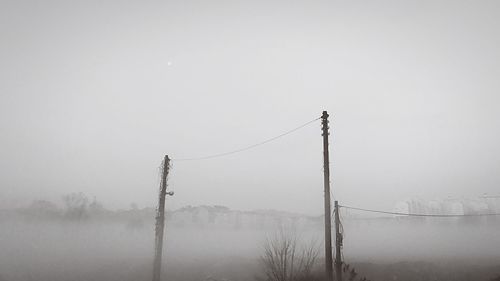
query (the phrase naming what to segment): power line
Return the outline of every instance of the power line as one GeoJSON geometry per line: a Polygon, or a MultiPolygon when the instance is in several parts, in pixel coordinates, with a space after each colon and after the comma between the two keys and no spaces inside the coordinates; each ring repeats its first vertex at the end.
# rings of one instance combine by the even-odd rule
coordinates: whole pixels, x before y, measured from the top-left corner
{"type": "Polygon", "coordinates": [[[422,214],[408,213],[392,212],[361,208],[346,206],[340,205],[338,206],[347,209],[362,211],[376,213],[388,214],[397,215],[409,216],[424,217],[467,217],[488,216],[496,216],[500,215],[500,213],[480,214],[470,214],[456,215],[446,214],[442,215],[436,214],[422,214]]]}
{"type": "Polygon", "coordinates": [[[176,158],[170,160],[177,161],[188,161],[203,160],[221,157],[241,152],[266,144],[280,138],[292,133],[320,119],[322,117],[319,117],[315,119],[305,123],[293,129],[276,136],[255,144],[251,145],[238,149],[226,152],[210,155],[200,157],[182,158],[176,158]]]}

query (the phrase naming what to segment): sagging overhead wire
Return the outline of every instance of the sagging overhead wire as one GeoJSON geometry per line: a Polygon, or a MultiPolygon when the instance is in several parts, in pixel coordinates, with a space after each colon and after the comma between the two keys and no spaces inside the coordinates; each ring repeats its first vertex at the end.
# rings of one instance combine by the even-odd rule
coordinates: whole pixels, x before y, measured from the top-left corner
{"type": "Polygon", "coordinates": [[[367,212],[378,213],[396,215],[406,216],[425,217],[468,217],[487,216],[500,216],[500,213],[478,214],[464,214],[460,215],[446,214],[420,214],[410,213],[392,212],[361,208],[339,205],[339,207],[347,209],[362,211],[367,212]]]}
{"type": "Polygon", "coordinates": [[[319,118],[314,119],[299,126],[293,129],[271,138],[265,140],[258,143],[243,147],[243,148],[221,153],[198,157],[182,158],[174,158],[170,160],[177,161],[186,161],[205,160],[215,158],[222,157],[241,152],[260,146],[268,143],[285,136],[294,132],[320,119],[321,119],[321,117],[317,117],[319,118]]]}

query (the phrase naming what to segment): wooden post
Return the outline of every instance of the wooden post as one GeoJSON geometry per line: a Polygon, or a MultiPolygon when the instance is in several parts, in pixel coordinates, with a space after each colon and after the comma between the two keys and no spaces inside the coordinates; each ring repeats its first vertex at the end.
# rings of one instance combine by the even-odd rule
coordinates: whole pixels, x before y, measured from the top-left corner
{"type": "MultiPolygon", "coordinates": [[[[156,219],[155,236],[155,252],[153,268],[153,281],[160,281],[161,277],[161,267],[163,244],[164,229],[165,215],[165,200],[167,184],[167,180],[170,166],[170,158],[166,154],[163,163],[163,168],[159,196],[159,202],[156,219]]],[[[174,193],[169,193],[170,196],[174,193]]]]}
{"type": "Polygon", "coordinates": [[[336,242],[336,253],[335,264],[336,280],[342,280],[342,257],[341,253],[342,243],[343,238],[341,233],[340,232],[340,225],[339,210],[338,201],[334,201],[335,219],[336,242]]]}
{"type": "Polygon", "coordinates": [[[329,281],[333,280],[333,259],[332,254],[331,231],[331,217],[330,194],[330,178],[328,137],[329,135],[328,119],[329,115],[328,115],[327,111],[323,111],[322,118],[323,153],[324,179],[324,205],[325,227],[325,268],[327,280],[329,281]]]}

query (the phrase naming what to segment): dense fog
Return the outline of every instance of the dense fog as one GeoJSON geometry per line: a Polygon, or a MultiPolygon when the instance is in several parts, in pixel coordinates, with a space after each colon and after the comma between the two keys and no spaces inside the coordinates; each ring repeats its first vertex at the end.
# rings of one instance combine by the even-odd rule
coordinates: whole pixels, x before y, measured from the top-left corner
{"type": "MultiPolygon", "coordinates": [[[[134,209],[110,212],[103,210],[78,219],[65,215],[59,216],[38,210],[25,209],[16,211],[2,212],[0,223],[0,270],[2,281],[33,280],[151,280],[154,242],[154,209],[134,209]]],[[[489,280],[500,273],[500,217],[442,218],[418,218],[395,216],[356,217],[351,214],[342,214],[344,241],[344,261],[354,266],[368,278],[376,280],[414,274],[424,280],[448,276],[449,280],[489,280]],[[465,273],[474,275],[472,279],[465,278],[465,273]]],[[[315,246],[319,253],[315,271],[323,272],[323,218],[276,211],[243,212],[218,206],[201,206],[169,211],[167,216],[164,248],[163,273],[165,280],[253,280],[264,275],[260,259],[266,239],[282,229],[297,236],[300,243],[315,246]],[[213,216],[203,216],[217,209],[213,216]]]]}
{"type": "Polygon", "coordinates": [[[334,251],[338,273],[343,272],[345,281],[438,281],[500,281],[500,1],[496,0],[209,0],[126,1],[120,0],[0,0],[0,281],[216,281],[333,281],[325,273],[325,244],[325,220],[332,225],[334,251]],[[161,232],[160,221],[165,223],[161,280],[153,277],[153,259],[161,232]],[[325,198],[340,203],[339,219],[328,220],[325,198]],[[165,220],[161,216],[162,198],[167,193],[165,220]]]}

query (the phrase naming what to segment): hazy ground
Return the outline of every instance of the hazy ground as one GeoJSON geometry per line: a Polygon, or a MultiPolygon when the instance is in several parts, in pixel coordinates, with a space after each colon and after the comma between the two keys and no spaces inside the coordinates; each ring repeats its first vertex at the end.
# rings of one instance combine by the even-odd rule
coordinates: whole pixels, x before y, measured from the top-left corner
{"type": "MultiPolygon", "coordinates": [[[[500,224],[496,221],[454,222],[437,220],[423,221],[372,220],[368,221],[348,221],[344,223],[345,234],[344,253],[346,261],[354,265],[361,274],[373,280],[487,280],[500,275],[500,224]]],[[[124,222],[93,222],[75,223],[56,221],[39,222],[18,220],[0,221],[0,281],[36,280],[40,281],[77,280],[151,280],[154,237],[152,221],[146,222],[143,228],[129,229],[124,222]]],[[[174,228],[167,225],[165,251],[165,273],[168,280],[203,280],[207,279],[254,280],[260,273],[258,258],[264,238],[269,234],[269,230],[186,228],[174,228]]],[[[304,240],[315,239],[321,243],[322,229],[299,230],[304,240]]]]}

